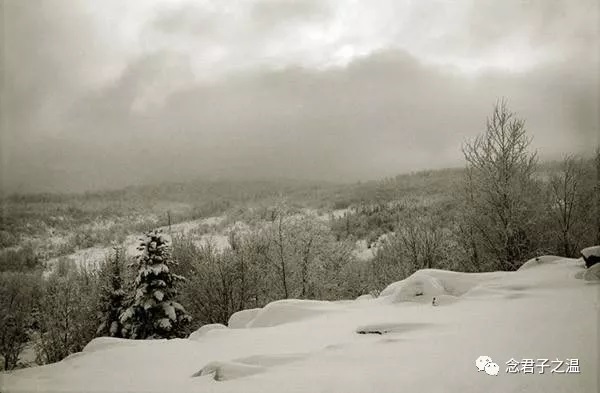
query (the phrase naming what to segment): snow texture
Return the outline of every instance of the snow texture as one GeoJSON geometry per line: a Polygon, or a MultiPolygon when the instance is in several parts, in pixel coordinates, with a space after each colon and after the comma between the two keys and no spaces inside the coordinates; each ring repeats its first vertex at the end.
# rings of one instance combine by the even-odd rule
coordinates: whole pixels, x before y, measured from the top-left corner
{"type": "Polygon", "coordinates": [[[273,302],[269,304],[259,311],[253,320],[248,323],[247,327],[257,328],[260,327],[270,327],[298,321],[308,318],[338,311],[341,309],[337,304],[331,302],[306,300],[287,299],[273,302]]]}
{"type": "Polygon", "coordinates": [[[561,260],[561,257],[555,256],[540,256],[542,257],[537,257],[529,260],[522,265],[521,266],[518,270],[523,270],[543,264],[553,263],[561,260]]]}
{"type": "Polygon", "coordinates": [[[584,248],[581,252],[581,253],[584,257],[588,257],[593,256],[600,257],[600,246],[594,246],[592,247],[584,248]]]}
{"type": "Polygon", "coordinates": [[[355,393],[430,392],[493,393],[516,392],[565,392],[598,393],[599,346],[598,325],[600,281],[586,281],[585,274],[599,269],[585,269],[582,259],[556,259],[549,263],[538,263],[516,272],[466,273],[425,270],[389,286],[380,297],[368,301],[326,302],[289,300],[272,303],[261,309],[250,323],[252,329],[220,329],[204,335],[201,340],[182,339],[137,341],[105,338],[93,340],[84,351],[62,362],[0,375],[0,389],[3,393],[24,392],[214,392],[219,393],[332,392],[355,393]],[[527,375],[505,373],[507,361],[514,359],[578,359],[581,372],[574,374],[533,373],[527,375]],[[476,371],[475,361],[481,355],[489,356],[500,368],[497,376],[476,371]],[[454,300],[438,308],[414,298],[431,297],[454,300]]]}
{"type": "Polygon", "coordinates": [[[227,326],[220,324],[208,324],[202,326],[198,329],[189,335],[191,336],[187,337],[191,340],[197,340],[204,336],[209,332],[214,330],[227,329],[227,326]]]}
{"type": "Polygon", "coordinates": [[[586,264],[586,267],[591,267],[595,265],[596,264],[600,263],[600,246],[595,246],[593,247],[589,247],[582,250],[581,253],[586,264]]]}
{"type": "Polygon", "coordinates": [[[246,328],[249,323],[254,319],[261,309],[262,308],[254,308],[252,309],[248,309],[237,312],[231,315],[228,321],[228,327],[236,329],[242,328],[246,328]]]}

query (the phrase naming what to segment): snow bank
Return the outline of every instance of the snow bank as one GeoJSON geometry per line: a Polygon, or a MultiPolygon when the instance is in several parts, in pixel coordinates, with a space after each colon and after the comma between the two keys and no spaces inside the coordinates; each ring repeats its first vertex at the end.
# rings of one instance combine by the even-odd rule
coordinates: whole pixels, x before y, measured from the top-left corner
{"type": "Polygon", "coordinates": [[[155,340],[130,342],[116,339],[95,339],[84,352],[59,363],[0,374],[0,390],[4,393],[29,392],[114,392],[181,393],[204,392],[227,393],[324,392],[363,393],[367,392],[394,393],[399,391],[422,392],[555,392],[598,393],[599,345],[598,333],[598,284],[580,279],[590,272],[599,272],[597,266],[585,270],[582,260],[564,259],[509,273],[470,274],[425,270],[416,276],[424,283],[427,279],[434,290],[442,288],[446,294],[439,295],[442,308],[429,303],[385,301],[409,285],[404,280],[390,286],[385,297],[372,301],[336,303],[291,300],[272,303],[257,313],[255,323],[266,327],[251,329],[229,329],[205,335],[202,340],[155,340]],[[539,368],[527,375],[505,373],[510,359],[578,360],[580,373],[564,373],[539,372],[539,368]],[[501,367],[499,375],[491,376],[476,371],[475,360],[482,355],[488,356],[501,367]]]}
{"type": "Polygon", "coordinates": [[[475,287],[491,280],[496,280],[504,276],[509,273],[503,272],[481,273],[464,273],[447,271],[435,269],[424,269],[416,272],[412,275],[405,279],[391,284],[381,292],[380,297],[389,299],[392,303],[407,302],[432,302],[433,297],[449,300],[443,296],[460,297],[475,287]]]}
{"type": "Polygon", "coordinates": [[[363,294],[355,299],[356,301],[360,301],[371,300],[375,298],[372,294],[363,294]]]}
{"type": "Polygon", "coordinates": [[[600,246],[595,246],[593,247],[589,247],[582,250],[581,253],[588,268],[600,262],[600,246]]]}
{"type": "Polygon", "coordinates": [[[237,329],[242,328],[246,328],[249,322],[253,320],[256,316],[262,309],[260,308],[255,308],[251,309],[248,309],[237,312],[231,315],[228,321],[228,327],[237,329]]]}
{"type": "Polygon", "coordinates": [[[193,340],[197,340],[204,336],[209,332],[215,330],[227,329],[227,326],[220,324],[216,323],[218,324],[207,324],[202,326],[198,329],[189,335],[188,339],[193,340]]]}
{"type": "Polygon", "coordinates": [[[544,264],[547,264],[554,263],[561,260],[563,258],[556,256],[541,256],[529,260],[525,262],[522,266],[520,266],[518,270],[524,270],[544,264]]]}
{"type": "Polygon", "coordinates": [[[335,304],[331,302],[321,301],[306,300],[286,299],[269,303],[257,313],[253,320],[248,323],[247,327],[255,328],[260,327],[270,327],[297,321],[316,316],[341,310],[342,308],[339,304],[335,304]]]}
{"type": "Polygon", "coordinates": [[[140,345],[141,341],[120,338],[108,337],[98,337],[100,338],[95,338],[91,341],[83,348],[82,353],[91,353],[119,346],[120,347],[130,347],[140,345]]]}

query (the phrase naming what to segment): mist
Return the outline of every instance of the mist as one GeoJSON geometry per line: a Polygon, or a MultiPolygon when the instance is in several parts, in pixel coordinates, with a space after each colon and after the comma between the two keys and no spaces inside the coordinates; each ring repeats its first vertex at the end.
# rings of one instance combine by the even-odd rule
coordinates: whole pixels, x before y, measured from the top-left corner
{"type": "Polygon", "coordinates": [[[203,178],[294,178],[339,181],[353,181],[379,178],[409,171],[463,165],[461,144],[485,130],[485,121],[498,98],[507,98],[510,108],[524,120],[542,159],[560,158],[565,153],[589,153],[599,144],[600,126],[598,5],[592,1],[431,2],[417,5],[407,2],[379,2],[370,6],[331,1],[257,1],[221,4],[178,1],[129,2],[121,7],[120,2],[8,1],[3,5],[4,35],[4,75],[1,141],[1,186],[5,192],[78,191],[120,187],[132,184],[203,178]]]}

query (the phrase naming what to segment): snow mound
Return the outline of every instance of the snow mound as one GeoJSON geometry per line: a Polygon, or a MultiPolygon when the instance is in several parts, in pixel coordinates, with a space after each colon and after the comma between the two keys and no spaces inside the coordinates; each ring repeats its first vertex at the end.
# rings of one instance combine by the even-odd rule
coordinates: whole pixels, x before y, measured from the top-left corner
{"type": "Polygon", "coordinates": [[[444,288],[440,281],[433,277],[426,275],[420,276],[412,276],[404,281],[404,285],[400,286],[392,295],[392,301],[395,303],[409,301],[430,301],[431,297],[439,296],[446,293],[444,288]]]}
{"type": "Polygon", "coordinates": [[[217,324],[207,324],[202,326],[198,329],[189,335],[188,339],[192,340],[196,340],[205,335],[209,332],[215,330],[227,329],[227,326],[221,324],[215,323],[217,324]]]}
{"type": "Polygon", "coordinates": [[[209,375],[213,375],[213,379],[217,381],[224,381],[236,379],[264,372],[268,368],[263,367],[234,362],[212,362],[208,364],[198,372],[192,375],[192,377],[199,377],[209,375]]]}
{"type": "Polygon", "coordinates": [[[341,310],[341,306],[331,302],[323,301],[307,300],[287,299],[270,303],[258,312],[254,319],[248,323],[247,327],[257,328],[258,327],[270,327],[297,321],[341,310]]]}
{"type": "Polygon", "coordinates": [[[392,303],[397,303],[410,301],[417,302],[431,302],[433,297],[440,298],[447,296],[459,297],[466,293],[473,288],[481,284],[491,280],[495,280],[506,275],[506,272],[481,273],[465,273],[455,272],[433,269],[424,269],[416,272],[412,275],[405,279],[391,284],[381,292],[380,297],[389,298],[392,303]]]}
{"type": "Polygon", "coordinates": [[[596,264],[600,263],[600,246],[592,246],[594,247],[589,247],[582,250],[581,253],[586,264],[586,267],[591,267],[596,264]]]}
{"type": "Polygon", "coordinates": [[[252,309],[248,309],[237,312],[231,315],[228,321],[228,327],[231,328],[238,329],[242,328],[246,328],[249,322],[253,320],[256,316],[262,309],[260,308],[254,308],[252,309]]]}
{"type": "Polygon", "coordinates": [[[92,340],[83,348],[82,353],[91,353],[115,347],[131,347],[140,344],[140,341],[133,340],[120,338],[108,337],[99,337],[92,340]]]}
{"type": "Polygon", "coordinates": [[[581,254],[585,257],[595,256],[600,257],[600,246],[591,246],[593,247],[588,247],[581,250],[581,254]]]}
{"type": "Polygon", "coordinates": [[[518,270],[524,270],[541,265],[554,263],[561,260],[563,258],[556,256],[541,256],[529,260],[522,265],[518,270]]]}
{"type": "Polygon", "coordinates": [[[356,301],[360,301],[371,300],[375,298],[372,294],[365,294],[360,296],[355,299],[356,301]]]}

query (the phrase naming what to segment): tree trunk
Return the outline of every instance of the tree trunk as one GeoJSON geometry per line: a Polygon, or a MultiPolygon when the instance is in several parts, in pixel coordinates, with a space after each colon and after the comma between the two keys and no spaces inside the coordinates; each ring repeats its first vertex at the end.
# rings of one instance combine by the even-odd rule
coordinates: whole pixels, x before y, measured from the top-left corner
{"type": "Polygon", "coordinates": [[[280,264],[282,277],[282,281],[284,292],[284,298],[287,299],[289,295],[287,285],[286,268],[284,252],[284,243],[282,223],[282,217],[280,216],[279,220],[278,231],[279,245],[278,243],[279,248],[280,264]]]}

